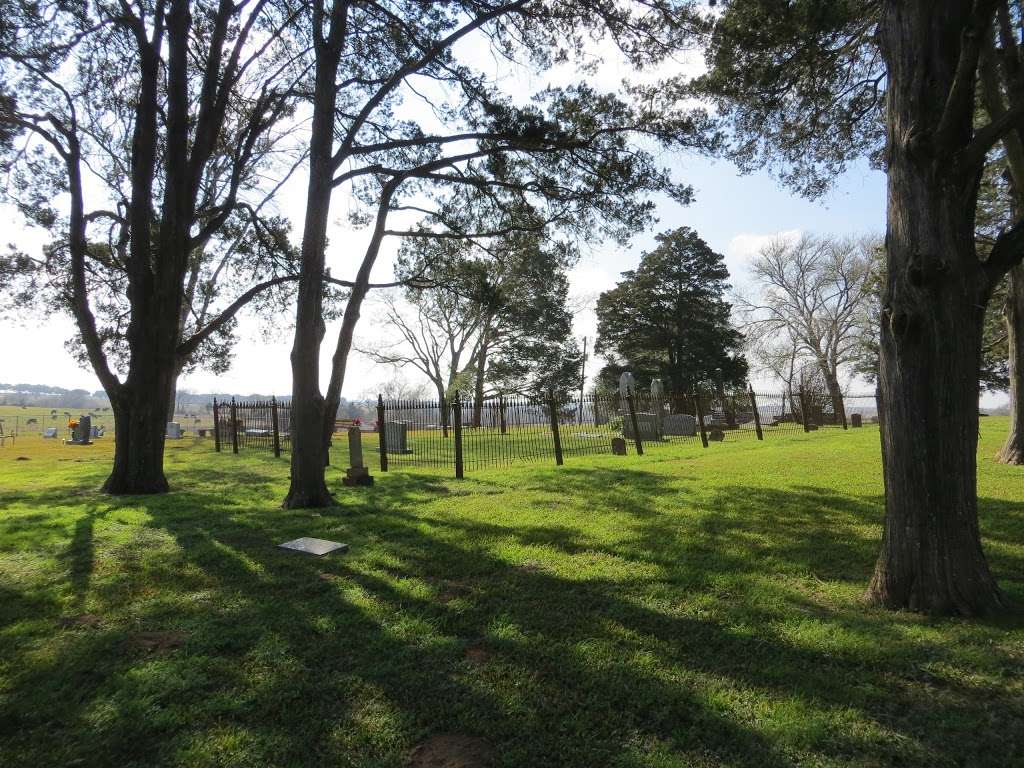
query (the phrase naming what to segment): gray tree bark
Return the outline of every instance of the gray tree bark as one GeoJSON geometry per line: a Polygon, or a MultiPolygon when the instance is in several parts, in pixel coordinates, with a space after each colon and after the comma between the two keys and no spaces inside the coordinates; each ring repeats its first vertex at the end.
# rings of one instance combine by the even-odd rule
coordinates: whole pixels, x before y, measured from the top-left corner
{"type": "Polygon", "coordinates": [[[888,69],[887,114],[888,145],[887,274],[882,300],[880,384],[884,409],[882,436],[886,513],[882,546],[867,594],[869,601],[891,608],[966,615],[994,614],[1008,607],[992,576],[982,550],[977,511],[976,456],[983,311],[994,282],[977,257],[974,240],[974,218],[980,169],[962,169],[954,156],[970,143],[973,132],[973,81],[964,84],[967,105],[958,109],[956,93],[962,41],[986,32],[972,21],[971,2],[937,4],[923,0],[887,3],[879,29],[888,69]]]}

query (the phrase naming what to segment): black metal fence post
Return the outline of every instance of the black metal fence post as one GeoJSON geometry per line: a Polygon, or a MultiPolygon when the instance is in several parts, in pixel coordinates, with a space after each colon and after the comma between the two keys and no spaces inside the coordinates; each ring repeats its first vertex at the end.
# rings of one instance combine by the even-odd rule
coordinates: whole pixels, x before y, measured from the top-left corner
{"type": "Polygon", "coordinates": [[[278,424],[278,399],[274,396],[270,398],[270,419],[273,423],[273,459],[281,459],[281,428],[278,424]]]}
{"type": "Polygon", "coordinates": [[[234,397],[232,397],[230,409],[232,443],[232,450],[235,455],[239,453],[237,422],[237,409],[234,397]]]}
{"type": "Polygon", "coordinates": [[[453,412],[453,422],[455,446],[455,475],[457,479],[464,479],[464,473],[462,414],[461,393],[457,390],[454,394],[454,401],[452,402],[453,412]]]}
{"type": "Polygon", "coordinates": [[[557,405],[553,389],[549,389],[549,396],[548,400],[550,415],[550,420],[553,438],[556,465],[560,466],[563,465],[563,456],[560,436],[557,405]]]}
{"type": "Polygon", "coordinates": [[[702,445],[704,448],[708,448],[709,444],[707,435],[703,408],[701,402],[701,397],[699,392],[695,392],[694,397],[696,412],[702,445]]]}
{"type": "Polygon", "coordinates": [[[758,440],[763,440],[763,433],[758,409],[756,399],[755,393],[752,387],[749,387],[749,398],[752,409],[756,435],[758,440]]]}
{"type": "Polygon", "coordinates": [[[499,395],[499,402],[498,406],[499,410],[499,417],[500,435],[507,435],[506,410],[506,404],[503,395],[499,395]]]}
{"type": "Polygon", "coordinates": [[[220,453],[221,449],[220,423],[218,410],[219,406],[217,401],[214,397],[213,406],[213,419],[214,427],[215,451],[220,453]]]}
{"type": "Polygon", "coordinates": [[[800,386],[798,393],[801,411],[801,419],[803,427],[803,431],[806,433],[810,432],[809,425],[807,403],[803,386],[800,386]]]}
{"type": "Polygon", "coordinates": [[[388,461],[386,439],[386,412],[382,394],[378,395],[377,413],[378,435],[380,459],[380,468],[382,472],[388,472],[388,461]]]}
{"type": "Polygon", "coordinates": [[[634,433],[635,444],[638,455],[643,455],[644,451],[639,429],[637,416],[636,412],[634,395],[632,391],[628,391],[626,399],[632,426],[634,433]]]}

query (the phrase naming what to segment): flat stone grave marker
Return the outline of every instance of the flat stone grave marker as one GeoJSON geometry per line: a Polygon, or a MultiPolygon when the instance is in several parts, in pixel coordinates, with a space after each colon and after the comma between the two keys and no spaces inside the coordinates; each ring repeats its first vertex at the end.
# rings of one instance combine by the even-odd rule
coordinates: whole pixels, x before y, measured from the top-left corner
{"type": "Polygon", "coordinates": [[[279,544],[279,548],[287,549],[314,555],[318,556],[322,556],[338,550],[347,551],[348,547],[347,544],[311,537],[302,537],[297,539],[279,544]]]}

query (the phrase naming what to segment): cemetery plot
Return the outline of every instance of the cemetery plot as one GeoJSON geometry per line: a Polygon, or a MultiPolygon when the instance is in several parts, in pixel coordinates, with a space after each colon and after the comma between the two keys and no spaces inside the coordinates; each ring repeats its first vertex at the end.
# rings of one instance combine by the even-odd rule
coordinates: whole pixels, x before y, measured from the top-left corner
{"type": "MultiPolygon", "coordinates": [[[[815,432],[825,428],[848,428],[851,413],[861,425],[878,421],[873,395],[852,395],[837,402],[806,392],[724,392],[704,394],[666,392],[657,379],[649,389],[637,390],[632,376],[624,374],[618,391],[610,394],[487,397],[480,401],[457,396],[444,400],[384,400],[366,404],[366,410],[377,412],[377,420],[369,424],[356,419],[338,421],[333,443],[343,453],[351,430],[357,430],[363,456],[357,469],[379,464],[380,468],[431,467],[453,471],[456,477],[480,468],[530,462],[562,463],[566,457],[603,453],[639,453],[672,443],[691,443],[696,446],[740,440],[769,440],[779,435],[815,432]]],[[[279,456],[290,451],[290,403],[273,400],[213,402],[215,447],[220,451],[264,451],[279,456]]],[[[369,484],[369,477],[348,479],[353,484],[369,484]]],[[[179,425],[170,423],[167,435],[177,434],[179,425]]]]}

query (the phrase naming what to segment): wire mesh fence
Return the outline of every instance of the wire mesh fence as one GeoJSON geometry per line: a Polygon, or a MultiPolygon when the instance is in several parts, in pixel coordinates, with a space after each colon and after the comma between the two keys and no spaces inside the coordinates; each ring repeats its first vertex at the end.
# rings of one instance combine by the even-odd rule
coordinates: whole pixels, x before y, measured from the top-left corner
{"type": "MultiPolygon", "coordinates": [[[[453,470],[456,478],[478,469],[530,462],[563,463],[566,457],[605,453],[640,454],[661,446],[688,442],[705,447],[721,441],[765,440],[827,428],[856,428],[878,422],[875,396],[782,391],[757,393],[749,391],[707,393],[665,393],[637,392],[627,397],[616,394],[523,396],[519,395],[467,399],[459,394],[440,400],[396,400],[379,397],[376,406],[377,418],[373,425],[338,419],[335,433],[360,428],[366,462],[373,463],[375,455],[382,470],[421,467],[453,470]]],[[[279,456],[290,451],[290,403],[272,400],[240,401],[213,403],[214,436],[217,451],[263,451],[279,456]]]]}

